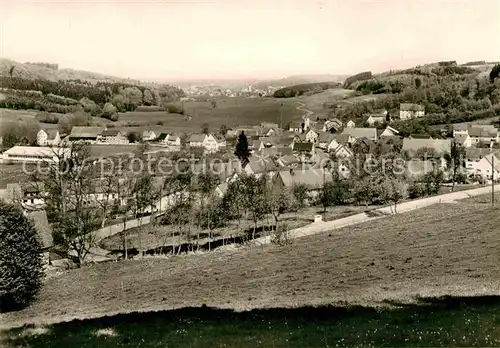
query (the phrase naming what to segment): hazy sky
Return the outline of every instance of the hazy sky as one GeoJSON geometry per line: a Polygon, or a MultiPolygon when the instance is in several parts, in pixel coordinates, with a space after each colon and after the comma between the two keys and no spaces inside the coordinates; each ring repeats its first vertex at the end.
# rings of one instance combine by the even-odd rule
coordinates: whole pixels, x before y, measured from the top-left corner
{"type": "Polygon", "coordinates": [[[455,60],[462,62],[473,60],[500,60],[500,0],[440,1],[435,0],[330,1],[225,0],[199,1],[42,1],[0,0],[0,56],[22,62],[39,61],[59,63],[60,67],[82,69],[125,77],[150,79],[175,78],[215,78],[281,77],[293,74],[316,73],[349,74],[367,70],[377,71],[408,67],[427,62],[442,60],[455,60]]]}

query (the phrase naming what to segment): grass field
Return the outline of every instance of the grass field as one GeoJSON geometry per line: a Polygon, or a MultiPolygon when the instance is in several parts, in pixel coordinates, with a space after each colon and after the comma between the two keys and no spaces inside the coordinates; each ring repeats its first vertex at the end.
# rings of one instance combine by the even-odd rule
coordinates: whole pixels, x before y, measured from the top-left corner
{"type": "Polygon", "coordinates": [[[335,347],[358,346],[366,347],[401,346],[439,347],[444,346],[498,346],[500,342],[500,297],[492,297],[423,299],[420,304],[393,308],[339,307],[305,307],[293,309],[269,309],[240,312],[211,308],[188,308],[179,310],[119,315],[93,320],[75,321],[42,328],[29,327],[11,330],[3,334],[5,348],[15,347],[36,348],[46,347],[57,348],[78,347],[82,348],[135,347],[232,347],[236,348],[271,347],[335,347]]]}
{"type": "MultiPolygon", "coordinates": [[[[145,312],[178,308],[206,306],[241,310],[245,309],[337,305],[353,305],[376,306],[393,301],[408,303],[414,302],[416,297],[457,296],[472,296],[496,294],[500,285],[498,269],[500,244],[498,229],[500,225],[500,210],[489,206],[489,195],[452,203],[442,204],[326,233],[300,238],[285,246],[270,245],[168,258],[158,258],[93,265],[48,279],[37,302],[23,311],[5,314],[1,317],[3,325],[16,326],[28,323],[49,324],[79,318],[94,318],[138,311],[145,312]]],[[[62,328],[52,342],[56,346],[69,339],[81,339],[76,332],[87,332],[90,327],[71,324],[62,328]]],[[[377,319],[369,325],[359,318],[351,329],[363,335],[369,327],[385,330],[393,330],[385,326],[385,319],[377,319]]],[[[125,335],[155,335],[159,333],[145,324],[125,335]]],[[[400,321],[403,331],[414,327],[415,316],[400,321]]],[[[256,345],[259,338],[273,333],[258,332],[248,339],[256,345]]],[[[200,330],[217,330],[202,322],[200,330]]],[[[126,324],[116,326],[120,332],[126,331],[126,324]]],[[[302,333],[298,328],[291,328],[293,335],[302,333]]],[[[128,346],[139,343],[132,336],[128,346]]],[[[386,345],[397,345],[398,341],[391,341],[386,345]]],[[[453,330],[446,324],[442,330],[453,330]]],[[[329,320],[340,320],[337,316],[329,320]]],[[[339,332],[337,326],[332,332],[339,332]]],[[[239,338],[246,337],[243,332],[239,338]]]]}
{"type": "Polygon", "coordinates": [[[304,103],[306,108],[312,111],[319,116],[323,116],[328,113],[328,109],[323,108],[323,104],[326,102],[332,102],[337,100],[341,100],[355,94],[355,91],[340,88],[338,89],[329,89],[317,94],[315,94],[308,96],[302,96],[295,99],[299,101],[304,103]]]}
{"type": "MultiPolygon", "coordinates": [[[[257,125],[263,122],[272,122],[279,123],[280,117],[280,103],[284,102],[283,113],[283,125],[293,120],[299,120],[303,113],[295,108],[299,105],[293,100],[269,98],[220,97],[215,99],[217,104],[216,108],[212,108],[209,102],[184,102],[185,112],[193,118],[187,121],[183,115],[169,113],[162,111],[141,111],[120,113],[118,122],[112,122],[103,118],[92,118],[95,124],[104,126],[111,124],[115,127],[126,130],[135,129],[140,131],[151,126],[158,126],[159,121],[163,123],[162,128],[174,133],[187,133],[200,132],[203,124],[208,123],[211,131],[217,132],[222,124],[232,127],[243,125],[257,125]],[[139,127],[128,127],[131,123],[139,127]]],[[[38,112],[29,110],[16,110],[0,109],[0,121],[33,120],[38,112]]],[[[44,127],[56,127],[58,125],[40,124],[44,127]]]]}

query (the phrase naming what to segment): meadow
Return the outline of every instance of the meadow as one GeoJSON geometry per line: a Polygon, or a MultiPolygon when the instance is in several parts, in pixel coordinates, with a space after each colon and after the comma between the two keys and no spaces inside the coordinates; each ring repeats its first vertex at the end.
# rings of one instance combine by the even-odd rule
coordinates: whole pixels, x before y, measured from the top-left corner
{"type": "Polygon", "coordinates": [[[500,301],[495,295],[500,285],[498,273],[500,241],[497,234],[500,221],[499,207],[491,208],[489,195],[450,203],[445,203],[349,227],[293,240],[289,245],[244,246],[211,253],[199,253],[167,258],[156,258],[91,265],[48,279],[36,303],[22,311],[3,314],[2,319],[4,340],[12,347],[63,347],[70,346],[93,347],[122,346],[225,347],[275,346],[279,347],[328,346],[399,346],[403,345],[430,346],[485,346],[500,343],[500,301]],[[74,319],[85,320],[65,323],[74,319]]]}

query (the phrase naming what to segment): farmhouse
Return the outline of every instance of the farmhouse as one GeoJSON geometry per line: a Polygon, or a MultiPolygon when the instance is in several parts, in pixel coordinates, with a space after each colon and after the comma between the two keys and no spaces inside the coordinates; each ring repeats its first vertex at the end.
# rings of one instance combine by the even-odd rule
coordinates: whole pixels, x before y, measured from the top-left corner
{"type": "Polygon", "coordinates": [[[340,132],[342,129],[342,123],[339,119],[335,118],[333,119],[327,120],[324,122],[323,129],[321,129],[325,132],[340,132]]]}
{"type": "Polygon", "coordinates": [[[454,136],[457,134],[468,134],[468,132],[469,126],[465,124],[454,124],[453,127],[453,134],[454,136]]]}
{"type": "Polygon", "coordinates": [[[92,127],[76,126],[74,127],[73,127],[69,136],[69,140],[73,142],[79,141],[83,141],[91,143],[96,143],[98,138],[99,134],[101,134],[104,129],[103,127],[92,127]]]}
{"type": "Polygon", "coordinates": [[[291,132],[298,133],[302,133],[303,131],[303,125],[299,122],[291,122],[288,128],[289,131],[291,132]]]}
{"type": "Polygon", "coordinates": [[[467,148],[472,146],[472,140],[468,133],[462,134],[464,133],[457,133],[455,134],[454,135],[454,141],[457,146],[463,147],[467,148]]]}
{"type": "Polygon", "coordinates": [[[300,169],[298,170],[292,169],[278,172],[273,179],[273,190],[279,192],[285,189],[291,189],[297,185],[304,185],[313,196],[317,194],[321,189],[325,183],[333,181],[333,176],[327,169],[300,169]]]}
{"type": "Polygon", "coordinates": [[[411,158],[434,159],[438,159],[440,163],[438,167],[442,169],[446,168],[446,160],[444,159],[444,155],[451,152],[451,139],[414,139],[404,138],[403,140],[402,153],[407,153],[411,158]]]}
{"type": "Polygon", "coordinates": [[[404,120],[422,117],[425,115],[425,110],[424,106],[416,104],[410,103],[401,103],[400,106],[400,120],[404,120]]]}
{"type": "Polygon", "coordinates": [[[205,151],[210,152],[214,152],[219,150],[220,142],[211,134],[192,134],[189,139],[189,146],[194,148],[197,147],[201,147],[205,149],[205,151]]]}
{"type": "Polygon", "coordinates": [[[27,146],[14,146],[3,153],[2,156],[3,163],[18,163],[29,162],[33,163],[40,162],[55,162],[59,160],[59,158],[65,158],[70,154],[70,149],[66,148],[35,147],[27,146]]]}
{"type": "Polygon", "coordinates": [[[146,142],[151,141],[153,141],[157,139],[158,137],[157,133],[155,131],[151,130],[144,130],[142,134],[142,141],[146,142]]]}
{"type": "Polygon", "coordinates": [[[500,177],[500,152],[490,153],[486,154],[480,158],[473,161],[466,161],[466,171],[469,176],[480,176],[488,180],[498,180],[500,177]]]}
{"type": "Polygon", "coordinates": [[[368,117],[366,122],[371,126],[373,126],[377,124],[381,124],[385,122],[386,122],[386,115],[382,114],[367,114],[368,117]]]}
{"type": "Polygon", "coordinates": [[[352,137],[354,141],[359,138],[365,137],[372,140],[376,141],[377,139],[377,129],[375,128],[352,128],[348,127],[343,130],[342,134],[346,134],[351,136],[352,137]]]}
{"type": "Polygon", "coordinates": [[[487,143],[494,142],[498,142],[499,138],[498,129],[491,125],[470,125],[468,129],[468,133],[471,139],[472,144],[476,144],[482,142],[487,143]]]}
{"type": "Polygon", "coordinates": [[[310,129],[306,131],[305,136],[306,141],[313,143],[316,143],[318,139],[319,133],[314,130],[310,128],[310,129]]]}
{"type": "Polygon", "coordinates": [[[126,136],[120,131],[116,129],[104,129],[99,135],[98,133],[97,141],[98,143],[113,144],[128,144],[129,142],[126,136]]]}
{"type": "Polygon", "coordinates": [[[37,145],[42,146],[57,146],[60,142],[61,140],[59,132],[57,129],[41,129],[37,134],[37,145]]]}

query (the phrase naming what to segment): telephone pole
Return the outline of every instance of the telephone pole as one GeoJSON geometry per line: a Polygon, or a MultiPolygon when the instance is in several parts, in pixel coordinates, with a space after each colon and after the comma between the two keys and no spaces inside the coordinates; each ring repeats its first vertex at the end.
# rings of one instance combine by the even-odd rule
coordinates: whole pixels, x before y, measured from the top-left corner
{"type": "Polygon", "coordinates": [[[494,195],[494,177],[495,173],[494,166],[494,160],[495,156],[496,155],[492,154],[492,207],[494,207],[495,196],[494,195]]]}
{"type": "Polygon", "coordinates": [[[280,128],[283,129],[283,101],[280,106],[280,128]]]}

